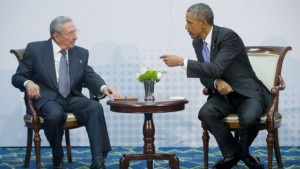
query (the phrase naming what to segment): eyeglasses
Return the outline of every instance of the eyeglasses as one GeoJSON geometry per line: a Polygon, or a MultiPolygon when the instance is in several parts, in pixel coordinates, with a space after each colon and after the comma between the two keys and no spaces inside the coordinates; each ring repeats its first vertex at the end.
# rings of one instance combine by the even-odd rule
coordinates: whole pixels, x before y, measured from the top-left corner
{"type": "Polygon", "coordinates": [[[63,33],[59,33],[59,34],[67,36],[68,37],[73,37],[79,33],[79,31],[80,30],[76,29],[75,30],[68,33],[64,33],[64,35],[63,33]]]}

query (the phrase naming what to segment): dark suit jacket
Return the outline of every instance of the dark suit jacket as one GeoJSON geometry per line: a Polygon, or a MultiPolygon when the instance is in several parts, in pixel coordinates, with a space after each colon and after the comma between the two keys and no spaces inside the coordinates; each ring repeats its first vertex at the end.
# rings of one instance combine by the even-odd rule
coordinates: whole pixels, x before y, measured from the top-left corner
{"type": "Polygon", "coordinates": [[[193,40],[193,46],[195,50],[197,57],[198,61],[189,60],[187,66],[187,77],[200,78],[202,84],[207,87],[211,90],[216,93],[217,91],[214,86],[214,80],[221,79],[225,81],[230,84],[233,90],[245,96],[259,99],[261,102],[261,94],[266,95],[268,101],[270,98],[270,93],[263,84],[257,77],[251,66],[249,59],[247,55],[245,47],[241,38],[233,31],[227,28],[221,27],[214,25],[212,32],[212,36],[210,58],[211,63],[209,64],[204,62],[202,55],[202,40],[198,38],[193,40]]]}
{"type": "MultiPolygon", "coordinates": [[[[16,72],[12,78],[12,84],[16,87],[20,89],[21,91],[25,91],[24,82],[27,80],[31,80],[39,85],[40,89],[41,97],[34,102],[38,109],[49,100],[54,100],[59,94],[57,79],[55,71],[55,67],[53,49],[51,39],[47,41],[42,41],[29,43],[26,48],[24,55],[24,57],[20,62],[16,72]]],[[[84,96],[81,92],[83,86],[87,87],[93,94],[99,94],[101,86],[106,84],[104,80],[97,74],[94,71],[88,64],[88,59],[89,55],[88,50],[77,46],[76,46],[68,51],[69,61],[69,71],[71,87],[71,94],[79,96],[84,96]]]]}

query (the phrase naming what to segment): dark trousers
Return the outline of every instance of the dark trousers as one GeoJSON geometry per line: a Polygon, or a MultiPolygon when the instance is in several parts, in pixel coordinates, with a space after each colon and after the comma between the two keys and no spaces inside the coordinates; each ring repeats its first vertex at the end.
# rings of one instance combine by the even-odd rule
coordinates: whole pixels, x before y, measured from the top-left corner
{"type": "Polygon", "coordinates": [[[259,131],[259,126],[260,118],[264,112],[264,107],[258,99],[246,97],[234,92],[226,97],[218,94],[210,97],[200,110],[198,117],[207,128],[209,131],[215,138],[219,146],[221,152],[224,158],[229,157],[237,153],[241,153],[241,158],[246,158],[249,154],[249,148],[252,143],[257,135],[259,131]],[[223,118],[231,113],[237,113],[239,119],[240,125],[239,134],[240,138],[239,141],[235,140],[235,139],[231,132],[223,121],[223,118]]]}
{"type": "Polygon", "coordinates": [[[50,101],[41,107],[40,112],[41,115],[44,119],[44,131],[47,139],[49,143],[52,148],[53,158],[60,158],[64,157],[62,145],[62,141],[64,130],[64,123],[67,116],[65,112],[72,112],[75,116],[78,121],[85,126],[89,139],[90,146],[91,150],[92,160],[96,157],[100,155],[106,157],[108,152],[111,148],[106,124],[103,110],[102,105],[98,102],[89,99],[85,97],[73,96],[69,96],[66,98],[58,97],[56,100],[50,101]]]}

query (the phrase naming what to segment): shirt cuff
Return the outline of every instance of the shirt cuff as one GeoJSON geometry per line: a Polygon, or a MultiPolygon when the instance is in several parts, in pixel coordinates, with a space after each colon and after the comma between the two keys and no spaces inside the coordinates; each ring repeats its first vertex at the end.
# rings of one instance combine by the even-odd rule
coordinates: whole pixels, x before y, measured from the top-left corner
{"type": "Polygon", "coordinates": [[[27,83],[32,80],[26,80],[23,85],[24,85],[25,89],[26,87],[27,83]]]}
{"type": "Polygon", "coordinates": [[[100,91],[102,94],[105,87],[109,87],[106,85],[102,85],[100,89],[100,91]]]}
{"type": "Polygon", "coordinates": [[[182,67],[183,69],[187,69],[187,67],[188,59],[184,59],[184,61],[182,67]]]}
{"type": "Polygon", "coordinates": [[[217,88],[216,81],[217,79],[214,81],[214,86],[216,90],[217,88]]]}

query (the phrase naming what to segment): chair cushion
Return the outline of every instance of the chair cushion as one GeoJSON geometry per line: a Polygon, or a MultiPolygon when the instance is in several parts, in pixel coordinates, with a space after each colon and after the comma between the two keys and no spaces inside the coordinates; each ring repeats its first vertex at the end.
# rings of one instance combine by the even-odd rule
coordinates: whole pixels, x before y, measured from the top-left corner
{"type": "MultiPolygon", "coordinates": [[[[76,121],[76,118],[73,113],[65,113],[67,114],[67,118],[66,121],[68,122],[72,122],[76,121]]],[[[28,114],[25,114],[24,117],[24,121],[27,123],[32,123],[32,115],[28,114]]],[[[44,120],[41,116],[40,118],[41,124],[42,122],[43,124],[44,120]]]]}
{"type": "MultiPolygon", "coordinates": [[[[227,123],[234,122],[238,122],[238,118],[237,114],[229,114],[228,116],[224,118],[224,122],[229,122],[227,123]]],[[[282,120],[282,116],[281,114],[277,112],[276,114],[275,112],[275,122],[278,122],[282,120]]],[[[260,119],[260,123],[265,123],[267,118],[267,114],[264,114],[260,119]]]]}

